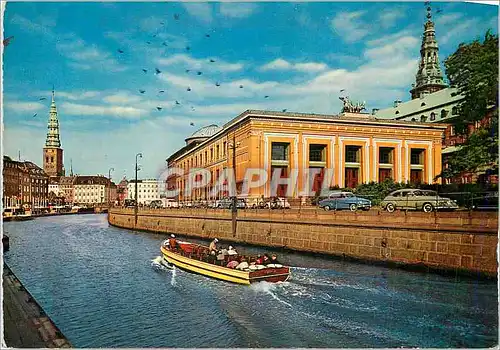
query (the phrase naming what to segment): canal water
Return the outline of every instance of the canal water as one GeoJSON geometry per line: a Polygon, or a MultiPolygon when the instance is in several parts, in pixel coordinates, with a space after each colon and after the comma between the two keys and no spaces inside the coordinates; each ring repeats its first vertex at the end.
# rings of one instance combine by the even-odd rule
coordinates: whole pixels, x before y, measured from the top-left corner
{"type": "MultiPolygon", "coordinates": [[[[75,347],[285,347],[289,348],[300,347],[490,347],[498,343],[498,311],[496,282],[419,273],[291,253],[280,253],[278,258],[294,267],[291,281],[280,284],[259,283],[248,287],[214,280],[180,270],[155,271],[151,266],[151,260],[159,255],[159,245],[166,236],[125,230],[108,226],[106,215],[73,215],[39,218],[31,221],[4,223],[4,229],[10,237],[10,251],[6,253],[5,260],[22,282],[75,347]]],[[[240,251],[251,252],[272,250],[236,246],[240,251]]]]}

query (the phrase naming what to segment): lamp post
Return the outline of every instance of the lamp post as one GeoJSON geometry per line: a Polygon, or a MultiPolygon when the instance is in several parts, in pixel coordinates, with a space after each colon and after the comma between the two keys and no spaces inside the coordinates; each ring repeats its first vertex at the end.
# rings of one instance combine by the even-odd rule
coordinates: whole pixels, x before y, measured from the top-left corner
{"type": "MultiPolygon", "coordinates": [[[[232,214],[232,231],[233,237],[236,236],[236,227],[237,205],[237,199],[236,192],[232,197],[232,204],[231,208],[232,214]]],[[[235,138],[235,134],[233,134],[233,141],[229,143],[228,144],[232,151],[232,162],[234,175],[234,179],[236,182],[236,148],[239,146],[240,142],[236,143],[235,138]]]]}
{"type": "Polygon", "coordinates": [[[111,171],[114,171],[114,168],[110,168],[108,171],[108,181],[109,179],[108,188],[108,212],[111,205],[110,191],[111,185],[111,171]]]}
{"type": "Polygon", "coordinates": [[[141,158],[142,158],[142,153],[137,153],[135,159],[135,224],[137,224],[138,203],[138,180],[137,175],[138,177],[138,172],[139,168],[137,163],[138,161],[138,157],[141,158]]]}

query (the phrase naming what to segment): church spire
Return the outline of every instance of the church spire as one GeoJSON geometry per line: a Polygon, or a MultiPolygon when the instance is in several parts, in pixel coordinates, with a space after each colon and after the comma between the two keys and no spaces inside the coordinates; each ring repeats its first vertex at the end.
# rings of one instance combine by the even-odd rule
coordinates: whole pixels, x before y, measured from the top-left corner
{"type": "Polygon", "coordinates": [[[426,16],[427,20],[424,26],[424,30],[420,52],[421,56],[418,69],[416,76],[416,82],[410,92],[413,99],[419,98],[423,96],[440,90],[447,87],[443,79],[443,75],[441,71],[438,53],[439,50],[437,41],[435,37],[435,27],[432,18],[430,3],[426,1],[426,8],[427,12],[426,16]]]}
{"type": "Polygon", "coordinates": [[[52,94],[52,98],[49,115],[48,127],[48,131],[45,146],[52,148],[58,148],[61,146],[59,134],[59,124],[57,116],[57,110],[55,102],[55,93],[53,87],[52,94]]]}

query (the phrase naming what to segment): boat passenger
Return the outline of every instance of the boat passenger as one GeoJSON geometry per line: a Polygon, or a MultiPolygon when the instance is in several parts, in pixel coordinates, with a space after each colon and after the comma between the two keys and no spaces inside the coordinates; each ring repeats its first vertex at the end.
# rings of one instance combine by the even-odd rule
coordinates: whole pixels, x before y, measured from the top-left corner
{"type": "Polygon", "coordinates": [[[179,248],[179,246],[177,242],[174,234],[171,234],[169,241],[169,244],[170,248],[175,250],[175,249],[179,248]]]}
{"type": "Polygon", "coordinates": [[[269,264],[281,264],[277,258],[277,255],[275,254],[273,254],[270,260],[269,264]]]}
{"type": "Polygon", "coordinates": [[[269,261],[271,260],[268,254],[267,253],[265,254],[264,255],[262,259],[262,264],[265,265],[266,265],[271,262],[269,261]]]}
{"type": "Polygon", "coordinates": [[[245,269],[249,267],[249,265],[245,258],[246,257],[242,257],[239,264],[236,267],[236,269],[241,270],[245,269]]]}
{"type": "Polygon", "coordinates": [[[217,238],[213,238],[215,239],[210,243],[209,247],[209,251],[212,252],[212,251],[217,252],[218,248],[217,250],[217,244],[218,240],[217,238]]]}
{"type": "Polygon", "coordinates": [[[236,255],[238,254],[236,250],[231,246],[229,246],[228,253],[228,255],[236,255]]]}
{"type": "Polygon", "coordinates": [[[255,259],[256,264],[261,265],[263,263],[263,259],[261,255],[259,253],[256,260],[255,259]]]}
{"type": "Polygon", "coordinates": [[[225,256],[228,255],[228,249],[224,248],[222,248],[220,252],[221,254],[225,256]]]}
{"type": "Polygon", "coordinates": [[[234,258],[230,258],[231,260],[229,262],[226,266],[226,267],[234,269],[235,268],[239,265],[239,261],[238,260],[234,258]]]}

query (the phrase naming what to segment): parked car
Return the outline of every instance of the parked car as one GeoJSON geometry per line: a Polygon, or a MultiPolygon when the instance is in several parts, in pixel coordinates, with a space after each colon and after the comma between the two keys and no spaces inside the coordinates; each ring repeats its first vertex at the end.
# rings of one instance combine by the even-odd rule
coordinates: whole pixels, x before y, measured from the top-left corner
{"type": "Polygon", "coordinates": [[[163,199],[163,203],[165,208],[179,208],[179,202],[178,202],[174,199],[163,199]]]}
{"type": "MultiPolygon", "coordinates": [[[[233,207],[233,199],[231,198],[224,198],[217,201],[216,202],[216,206],[217,208],[230,209],[233,207]]],[[[237,198],[236,203],[236,208],[239,209],[244,209],[247,207],[245,199],[239,198],[237,198]]]]}
{"type": "Polygon", "coordinates": [[[488,194],[487,194],[471,198],[467,204],[467,208],[474,210],[493,210],[497,211],[499,208],[498,197],[498,193],[490,193],[488,194]]]}
{"type": "Polygon", "coordinates": [[[330,210],[337,210],[348,209],[351,211],[355,211],[359,209],[365,210],[369,210],[371,207],[371,201],[365,198],[359,197],[355,195],[351,192],[332,192],[327,198],[322,200],[318,203],[319,207],[327,211],[330,210]]]}
{"type": "Polygon", "coordinates": [[[124,205],[126,208],[135,207],[136,203],[134,199],[125,199],[124,204],[124,205]]]}
{"type": "Polygon", "coordinates": [[[271,200],[266,203],[266,208],[273,209],[290,209],[291,207],[289,203],[286,198],[278,197],[273,197],[275,198],[271,198],[271,200]]]}
{"type": "Polygon", "coordinates": [[[162,200],[153,200],[149,203],[149,207],[153,209],[165,208],[162,200]]]}
{"type": "Polygon", "coordinates": [[[397,209],[410,210],[421,210],[425,212],[431,212],[435,210],[454,210],[459,208],[456,201],[444,197],[440,197],[436,191],[415,189],[404,189],[391,192],[381,203],[381,207],[389,212],[393,212],[397,209]]]}
{"type": "Polygon", "coordinates": [[[247,201],[247,206],[248,208],[257,209],[262,209],[267,207],[267,205],[263,198],[255,198],[247,201]]]}

